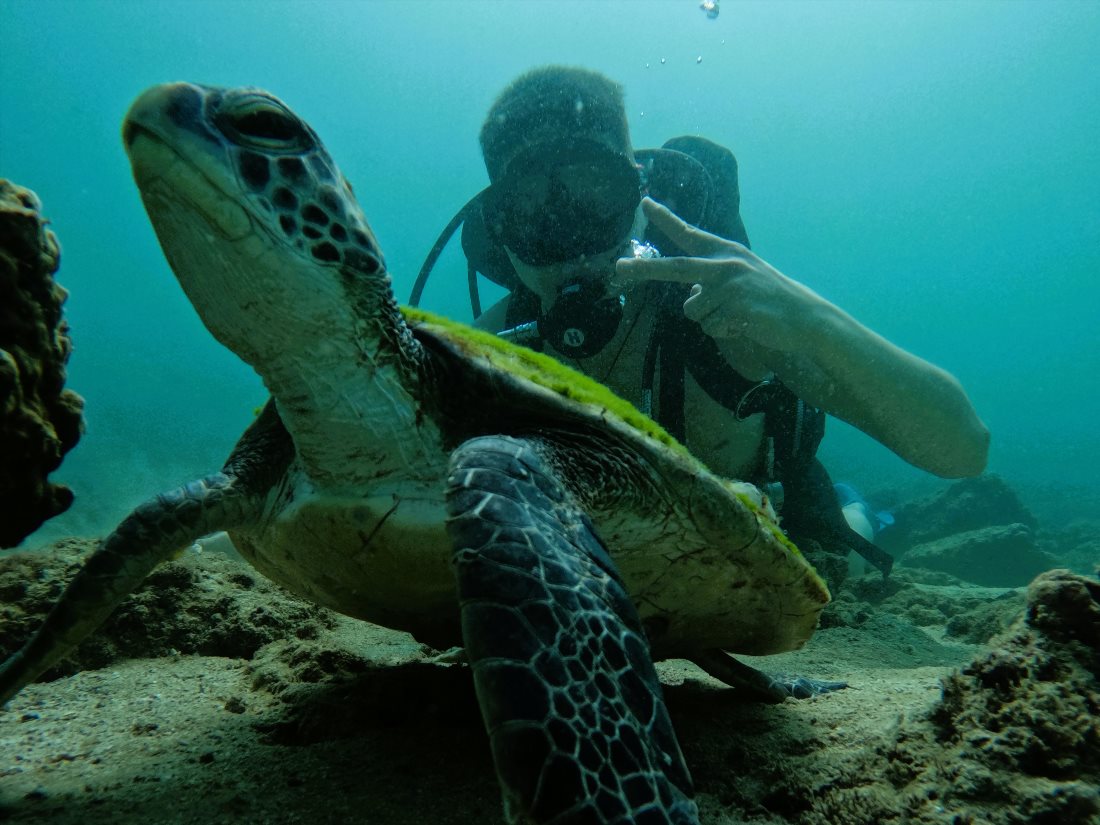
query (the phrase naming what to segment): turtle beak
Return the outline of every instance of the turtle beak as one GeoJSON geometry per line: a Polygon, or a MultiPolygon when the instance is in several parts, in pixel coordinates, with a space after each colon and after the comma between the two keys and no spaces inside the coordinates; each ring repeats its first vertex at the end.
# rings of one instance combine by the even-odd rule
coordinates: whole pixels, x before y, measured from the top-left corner
{"type": "Polygon", "coordinates": [[[203,109],[206,90],[194,84],[180,82],[155,86],[142,93],[132,104],[123,121],[122,134],[124,146],[128,153],[139,135],[144,133],[166,143],[168,136],[186,132],[214,145],[220,145],[217,137],[206,127],[203,109]]]}
{"type": "Polygon", "coordinates": [[[174,83],[152,87],[137,98],[124,119],[122,135],[134,177],[151,220],[163,244],[170,241],[162,232],[184,213],[203,216],[212,231],[229,240],[245,238],[253,233],[252,221],[234,196],[234,177],[227,161],[225,146],[205,116],[206,101],[217,91],[187,83],[174,83]]]}
{"type": "Polygon", "coordinates": [[[167,84],[153,87],[142,93],[131,105],[123,121],[122,134],[124,146],[128,153],[139,135],[144,133],[155,138],[164,131],[161,126],[170,99],[179,96],[180,87],[184,87],[188,84],[167,84]]]}

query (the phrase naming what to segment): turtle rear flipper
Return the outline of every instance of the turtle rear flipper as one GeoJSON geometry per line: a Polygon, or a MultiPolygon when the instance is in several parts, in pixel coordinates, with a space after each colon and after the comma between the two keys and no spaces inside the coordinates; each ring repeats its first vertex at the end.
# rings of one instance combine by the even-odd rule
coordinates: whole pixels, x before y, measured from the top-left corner
{"type": "Polygon", "coordinates": [[[254,498],[240,493],[234,477],[220,473],[159,495],[137,507],[94,551],[68,586],[41,626],[23,647],[0,665],[0,706],[66,655],[100,626],[127,595],[134,591],[156,566],[208,534],[233,527],[254,516],[254,498]]]}
{"type": "Polygon", "coordinates": [[[463,634],[510,821],[549,823],[580,822],[697,823],[691,780],[667,713],[640,621],[610,558],[587,517],[548,466],[535,443],[498,435],[469,440],[453,452],[447,493],[448,531],[453,543],[463,634]]]}
{"type": "Polygon", "coordinates": [[[848,682],[822,680],[786,674],[769,674],[747,665],[721,650],[713,649],[698,652],[690,659],[709,675],[745,693],[751,699],[768,703],[779,703],[788,698],[805,699],[848,687],[848,682]]]}

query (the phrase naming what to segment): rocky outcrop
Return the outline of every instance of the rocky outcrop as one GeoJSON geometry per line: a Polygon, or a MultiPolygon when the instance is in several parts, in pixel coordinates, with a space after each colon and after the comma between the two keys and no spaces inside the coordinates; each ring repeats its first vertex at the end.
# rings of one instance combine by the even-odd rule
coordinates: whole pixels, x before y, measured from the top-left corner
{"type": "Polygon", "coordinates": [[[1032,530],[1025,524],[1018,523],[971,530],[917,545],[904,555],[900,563],[907,567],[916,567],[947,573],[969,582],[989,587],[1023,587],[1042,571],[1057,566],[1054,558],[1038,549],[1032,530]]]}
{"type": "Polygon", "coordinates": [[[1031,822],[1087,822],[1100,815],[1100,626],[1100,582],[1055,569],[1037,578],[1029,587],[1027,616],[993,649],[944,682],[942,700],[931,718],[949,758],[943,764],[960,796],[984,797],[992,790],[1003,795],[1004,808],[1031,822]]]}
{"type": "MultiPolygon", "coordinates": [[[[1091,575],[1100,575],[1100,519],[1092,518],[1077,518],[1067,523],[1058,525],[1051,529],[1044,529],[1038,537],[1039,547],[1059,560],[1059,566],[1065,567],[1077,573],[1091,575]]],[[[1095,510],[1085,512],[1100,512],[1100,507],[1095,510]]]]}
{"type": "Polygon", "coordinates": [[[1100,822],[1100,582],[1060,569],[1039,575],[1029,587],[1026,613],[988,649],[943,681],[941,698],[926,717],[900,721],[897,733],[839,770],[831,788],[814,801],[814,815],[801,821],[814,824],[877,825],[898,823],[1018,825],[1056,825],[1100,822]]]}
{"type": "Polygon", "coordinates": [[[74,447],[83,432],[83,399],[64,385],[71,343],[61,309],[68,293],[53,280],[59,261],[59,249],[55,234],[47,229],[36,194],[0,178],[0,458],[0,547],[14,547],[48,519],[69,508],[74,496],[69,488],[49,481],[49,474],[57,469],[66,453],[74,447]]]}
{"type": "MultiPolygon", "coordinates": [[[[102,627],[42,677],[50,679],[87,669],[103,668],[125,658],[152,658],[182,653],[250,659],[260,647],[276,640],[314,638],[334,621],[329,611],[292,596],[244,566],[218,553],[187,552],[176,560],[159,565],[139,589],[127,596],[102,627]]],[[[24,644],[38,627],[97,544],[89,539],[66,539],[45,550],[13,553],[0,558],[0,662],[24,644]]]]}
{"type": "Polygon", "coordinates": [[[894,509],[895,525],[882,533],[881,542],[892,552],[905,552],[909,547],[959,533],[995,525],[1022,524],[1034,530],[1038,526],[1035,517],[1021,502],[1014,490],[1001,477],[988,473],[978,477],[960,480],[937,492],[906,503],[894,509]]]}

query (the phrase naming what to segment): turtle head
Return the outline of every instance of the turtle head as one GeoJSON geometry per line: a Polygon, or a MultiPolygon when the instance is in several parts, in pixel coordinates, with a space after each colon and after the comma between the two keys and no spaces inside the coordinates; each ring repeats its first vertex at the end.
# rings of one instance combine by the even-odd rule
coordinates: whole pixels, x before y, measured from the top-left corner
{"type": "Polygon", "coordinates": [[[396,312],[381,253],[349,186],[311,127],[275,96],[254,88],[224,89],[179,83],[151,87],[132,104],[123,125],[123,139],[143,201],[170,265],[209,330],[263,375],[299,341],[307,351],[317,342],[356,341],[379,311],[396,312]]]}
{"type": "Polygon", "coordinates": [[[419,410],[412,395],[422,353],[396,304],[377,244],[348,185],[313,130],[278,98],[254,88],[222,89],[179,83],[150,88],[134,102],[124,121],[123,138],[142,198],[169,264],[209,331],[261,374],[311,479],[344,485],[358,482],[365,467],[378,474],[406,466],[434,450],[433,431],[415,424],[419,410]],[[411,432],[419,433],[419,446],[407,444],[411,432]]]}

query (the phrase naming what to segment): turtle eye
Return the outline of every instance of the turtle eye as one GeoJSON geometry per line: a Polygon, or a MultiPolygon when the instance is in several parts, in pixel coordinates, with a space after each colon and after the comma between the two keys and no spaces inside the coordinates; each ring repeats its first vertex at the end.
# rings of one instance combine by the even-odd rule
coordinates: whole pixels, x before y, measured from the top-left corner
{"type": "Polygon", "coordinates": [[[297,133],[294,123],[281,112],[269,109],[257,109],[237,118],[235,124],[240,132],[246,135],[263,139],[280,140],[285,141],[293,139],[297,133]]]}
{"type": "Polygon", "coordinates": [[[270,100],[254,97],[239,101],[222,113],[221,124],[238,141],[261,149],[280,150],[300,150],[308,146],[311,141],[300,120],[284,108],[270,100]]]}

